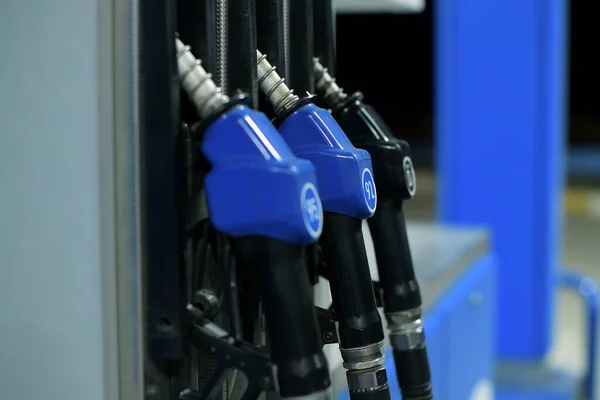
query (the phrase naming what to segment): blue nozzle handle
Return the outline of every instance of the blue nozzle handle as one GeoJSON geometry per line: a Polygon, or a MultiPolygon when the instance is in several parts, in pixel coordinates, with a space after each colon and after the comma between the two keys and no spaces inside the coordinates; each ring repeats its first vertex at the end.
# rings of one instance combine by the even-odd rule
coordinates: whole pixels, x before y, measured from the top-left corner
{"type": "Polygon", "coordinates": [[[377,193],[372,171],[371,158],[367,151],[355,148],[333,117],[328,111],[309,103],[291,113],[280,125],[279,131],[296,156],[311,161],[316,169],[319,185],[319,189],[324,210],[359,219],[370,218],[376,210],[377,202],[377,193]]]}
{"type": "Polygon", "coordinates": [[[323,225],[323,211],[317,185],[315,169],[309,161],[300,159],[294,155],[279,133],[266,116],[245,106],[237,106],[223,113],[205,130],[202,151],[212,167],[205,180],[208,205],[212,222],[217,230],[236,237],[257,235],[293,243],[304,244],[315,242],[320,236],[323,225]]]}

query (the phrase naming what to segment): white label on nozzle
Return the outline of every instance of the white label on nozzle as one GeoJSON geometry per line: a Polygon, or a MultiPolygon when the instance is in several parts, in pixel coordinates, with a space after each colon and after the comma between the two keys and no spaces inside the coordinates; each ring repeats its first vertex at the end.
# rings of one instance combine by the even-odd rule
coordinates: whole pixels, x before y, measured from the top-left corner
{"type": "Polygon", "coordinates": [[[301,192],[301,205],[304,223],[307,230],[312,237],[316,239],[320,236],[323,226],[323,211],[321,202],[315,185],[311,183],[305,183],[301,192]]]}
{"type": "Polygon", "coordinates": [[[414,169],[412,161],[408,156],[403,159],[403,167],[406,185],[408,193],[412,198],[416,192],[416,178],[414,169]]]}
{"type": "Polygon", "coordinates": [[[377,202],[377,197],[376,188],[372,173],[369,168],[364,168],[362,175],[363,194],[368,208],[371,213],[375,213],[377,202]]]}

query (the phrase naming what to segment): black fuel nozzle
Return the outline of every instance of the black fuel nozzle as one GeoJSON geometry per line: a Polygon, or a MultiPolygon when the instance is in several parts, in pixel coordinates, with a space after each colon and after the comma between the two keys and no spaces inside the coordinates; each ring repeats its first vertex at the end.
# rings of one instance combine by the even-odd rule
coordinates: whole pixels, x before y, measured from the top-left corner
{"type": "Polygon", "coordinates": [[[373,240],[383,294],[384,310],[388,324],[390,339],[393,348],[398,380],[404,399],[432,399],[431,378],[421,314],[421,295],[415,273],[407,234],[402,202],[413,197],[416,190],[415,173],[408,143],[393,136],[387,126],[372,107],[364,103],[362,93],[347,95],[323,66],[315,58],[315,72],[317,92],[332,111],[333,115],[355,146],[366,150],[371,154],[375,181],[378,191],[378,203],[376,212],[368,221],[373,240]]]}

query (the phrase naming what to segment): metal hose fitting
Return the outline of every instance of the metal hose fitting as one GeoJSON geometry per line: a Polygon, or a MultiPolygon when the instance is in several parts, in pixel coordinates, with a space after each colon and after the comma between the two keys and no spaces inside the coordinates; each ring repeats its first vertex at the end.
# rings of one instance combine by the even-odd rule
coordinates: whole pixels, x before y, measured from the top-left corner
{"type": "Polygon", "coordinates": [[[371,392],[387,388],[388,384],[387,372],[384,366],[380,365],[366,370],[351,370],[347,372],[347,379],[349,391],[352,393],[371,392]]]}
{"type": "Polygon", "coordinates": [[[431,383],[431,376],[423,326],[421,316],[421,308],[416,308],[411,310],[386,314],[390,331],[390,340],[393,350],[397,376],[403,399],[410,400],[433,400],[433,395],[431,383]]]}
{"type": "Polygon", "coordinates": [[[348,96],[341,87],[337,85],[336,80],[328,73],[328,69],[321,64],[318,58],[314,58],[313,61],[315,76],[315,87],[317,92],[329,107],[335,107],[348,97],[348,96]]]}
{"type": "Polygon", "coordinates": [[[211,115],[217,109],[225,104],[230,100],[213,81],[211,73],[207,73],[201,65],[201,61],[195,58],[190,50],[190,46],[185,46],[180,39],[176,38],[176,46],[178,71],[182,87],[189,97],[191,101],[196,107],[201,118],[205,118],[211,115]]]}
{"type": "Polygon", "coordinates": [[[383,341],[363,347],[349,349],[339,348],[343,359],[343,367],[347,369],[346,375],[351,398],[354,399],[356,395],[370,393],[376,396],[375,394],[389,394],[388,378],[384,363],[386,358],[383,349],[384,343],[383,341]]]}
{"type": "Polygon", "coordinates": [[[383,365],[385,361],[385,356],[383,349],[384,342],[373,343],[367,346],[356,348],[339,348],[343,359],[343,367],[349,370],[360,370],[369,369],[378,366],[383,365]]]}
{"type": "Polygon", "coordinates": [[[299,97],[295,95],[293,90],[288,87],[285,83],[285,79],[280,77],[276,71],[276,67],[271,65],[266,58],[268,56],[262,54],[257,49],[257,60],[258,82],[260,89],[266,96],[273,107],[276,115],[279,115],[294,106],[299,101],[299,97]]]}
{"type": "Polygon", "coordinates": [[[386,313],[386,318],[388,322],[388,328],[390,332],[389,336],[392,347],[397,350],[409,350],[423,345],[425,341],[425,337],[420,308],[415,310],[391,313],[386,313]]]}

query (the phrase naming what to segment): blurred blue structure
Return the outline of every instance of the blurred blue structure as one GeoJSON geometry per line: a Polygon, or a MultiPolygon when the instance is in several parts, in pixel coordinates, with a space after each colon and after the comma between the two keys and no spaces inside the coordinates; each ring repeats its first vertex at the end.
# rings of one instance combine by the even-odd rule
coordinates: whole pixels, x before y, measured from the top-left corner
{"type": "Polygon", "coordinates": [[[598,303],[598,286],[595,280],[570,269],[561,269],[557,275],[559,287],[575,290],[582,299],[587,312],[587,330],[582,341],[586,346],[586,362],[583,378],[572,371],[563,368],[552,367],[540,361],[536,361],[525,363],[503,362],[496,366],[496,394],[498,399],[517,400],[530,400],[534,399],[547,400],[567,400],[574,399],[597,400],[596,369],[598,303]]]}
{"type": "MultiPolygon", "coordinates": [[[[548,390],[547,381],[539,372],[545,357],[551,347],[557,267],[562,226],[561,200],[564,176],[563,158],[565,151],[567,2],[563,0],[537,0],[526,2],[511,0],[449,0],[435,3],[436,49],[436,163],[438,180],[437,215],[442,223],[488,226],[492,233],[495,253],[498,259],[497,344],[498,369],[502,382],[497,382],[497,399],[562,399],[557,390],[548,390]],[[529,385],[506,387],[505,383],[529,380],[529,385]]],[[[561,379],[553,379],[554,389],[560,386],[561,379]]],[[[564,390],[571,397],[573,390],[564,390]]]]}
{"type": "Polygon", "coordinates": [[[553,310],[554,277],[556,269],[560,227],[560,198],[563,186],[563,157],[564,148],[566,51],[565,47],[566,13],[565,0],[555,0],[523,2],[515,0],[476,1],[472,0],[450,0],[436,3],[436,50],[437,96],[436,101],[437,143],[436,164],[439,180],[437,204],[439,220],[449,223],[487,225],[491,228],[500,267],[499,278],[498,355],[503,358],[527,360],[540,359],[549,351],[553,310]]]}

